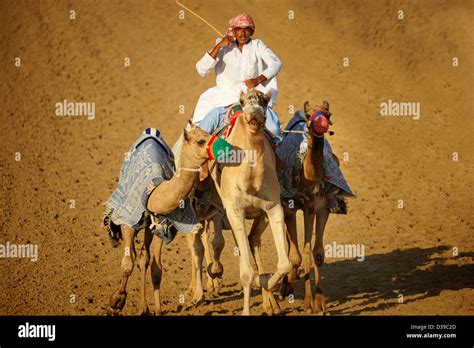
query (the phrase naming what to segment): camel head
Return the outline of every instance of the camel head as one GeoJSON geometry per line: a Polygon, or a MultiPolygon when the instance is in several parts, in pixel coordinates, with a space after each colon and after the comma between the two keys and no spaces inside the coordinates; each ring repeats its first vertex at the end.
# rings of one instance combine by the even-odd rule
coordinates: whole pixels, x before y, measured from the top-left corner
{"type": "Polygon", "coordinates": [[[191,130],[184,130],[184,140],[182,153],[186,153],[186,155],[193,159],[196,164],[203,164],[208,158],[206,147],[211,137],[210,135],[203,130],[199,128],[194,128],[191,130]]]}
{"type": "Polygon", "coordinates": [[[324,133],[328,132],[329,125],[332,125],[332,121],[330,120],[331,114],[329,111],[329,104],[327,101],[323,101],[322,105],[320,105],[315,108],[311,107],[307,100],[304,104],[304,110],[307,122],[308,127],[311,133],[316,136],[321,137],[324,133]]]}
{"type": "Polygon", "coordinates": [[[256,90],[252,90],[247,93],[241,92],[240,99],[240,103],[243,109],[244,113],[244,118],[246,122],[249,126],[251,131],[256,132],[262,130],[265,124],[266,120],[266,110],[269,102],[271,98],[271,92],[264,94],[261,92],[256,90]]]}

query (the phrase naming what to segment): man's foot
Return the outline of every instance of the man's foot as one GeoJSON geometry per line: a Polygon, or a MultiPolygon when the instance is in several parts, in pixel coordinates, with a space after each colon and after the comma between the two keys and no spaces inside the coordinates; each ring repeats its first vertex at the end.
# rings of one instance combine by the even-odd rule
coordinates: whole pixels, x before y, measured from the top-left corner
{"type": "Polygon", "coordinates": [[[327,209],[331,212],[329,213],[340,214],[347,214],[347,207],[345,202],[343,198],[338,198],[337,196],[340,192],[340,188],[336,186],[331,184],[328,184],[325,188],[325,192],[327,203],[327,209]]]}
{"type": "Polygon", "coordinates": [[[333,197],[329,198],[328,196],[327,201],[327,207],[330,212],[330,213],[339,214],[347,214],[347,207],[345,201],[336,197],[333,197]]]}

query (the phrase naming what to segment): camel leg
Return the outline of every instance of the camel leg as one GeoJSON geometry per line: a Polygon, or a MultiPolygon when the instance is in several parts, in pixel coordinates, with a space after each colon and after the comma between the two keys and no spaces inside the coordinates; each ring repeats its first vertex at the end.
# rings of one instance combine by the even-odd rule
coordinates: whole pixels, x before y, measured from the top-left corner
{"type": "MultiPolygon", "coordinates": [[[[258,218],[254,220],[250,233],[248,237],[250,245],[251,251],[255,260],[258,270],[260,276],[265,275],[264,267],[260,256],[261,236],[264,231],[268,225],[268,220],[263,212],[258,218]]],[[[262,304],[264,312],[269,315],[278,314],[281,312],[280,307],[274,297],[272,291],[267,290],[262,286],[262,304]]],[[[259,280],[258,283],[262,283],[259,280]]]]}
{"type": "Polygon", "coordinates": [[[302,259],[298,246],[297,226],[296,221],[296,213],[291,213],[285,216],[285,222],[287,229],[287,238],[289,246],[289,258],[292,265],[292,268],[287,276],[284,277],[282,284],[281,296],[285,297],[293,293],[292,283],[295,283],[299,278],[298,273],[298,269],[301,263],[302,259]]]}
{"type": "Polygon", "coordinates": [[[250,261],[250,251],[249,242],[246,234],[245,225],[245,216],[243,211],[236,209],[231,203],[225,207],[227,214],[239,251],[239,258],[240,276],[244,294],[244,305],[242,315],[250,315],[250,290],[254,275],[254,271],[250,261]]]}
{"type": "Polygon", "coordinates": [[[287,252],[286,237],[283,208],[279,203],[272,208],[266,211],[269,220],[274,241],[276,246],[278,259],[277,270],[267,281],[260,282],[266,290],[272,291],[278,283],[292,268],[287,252]]]}
{"type": "Polygon", "coordinates": [[[261,236],[264,231],[268,225],[268,221],[263,213],[259,217],[254,219],[252,227],[248,237],[250,246],[259,274],[259,275],[264,274],[264,268],[263,263],[261,259],[260,252],[261,240],[261,236]]]}
{"type": "Polygon", "coordinates": [[[148,268],[150,259],[150,245],[152,241],[153,236],[149,228],[150,227],[146,227],[144,231],[144,241],[141,250],[139,260],[139,265],[141,280],[141,306],[140,304],[141,310],[140,315],[149,315],[150,313],[148,306],[146,302],[146,272],[148,268]]]}
{"type": "Polygon", "coordinates": [[[222,279],[224,268],[220,261],[220,257],[222,252],[225,245],[225,240],[222,233],[223,227],[223,222],[221,217],[217,214],[212,218],[213,226],[213,231],[211,235],[211,242],[213,253],[212,262],[208,269],[208,274],[212,278],[213,286],[213,291],[215,295],[217,295],[222,285],[222,279]]]}
{"type": "Polygon", "coordinates": [[[193,296],[190,305],[197,305],[201,303],[204,299],[204,293],[202,283],[202,267],[204,256],[204,247],[202,243],[201,236],[204,229],[201,229],[198,233],[194,234],[190,234],[190,238],[188,240],[188,244],[190,240],[192,244],[192,256],[195,267],[195,286],[193,296]]]}
{"type": "Polygon", "coordinates": [[[162,315],[160,294],[160,290],[162,278],[162,272],[161,253],[163,244],[163,240],[157,236],[152,236],[154,241],[152,249],[153,253],[153,257],[151,265],[151,274],[153,287],[154,291],[155,311],[155,315],[162,315]]]}
{"type": "Polygon", "coordinates": [[[313,256],[312,261],[315,272],[315,279],[316,291],[313,300],[313,313],[315,314],[321,312],[321,310],[324,315],[326,313],[325,300],[322,289],[321,284],[321,268],[324,262],[324,256],[325,256],[323,244],[324,231],[330,212],[324,205],[316,210],[316,241],[313,249],[312,256],[313,256]]]}
{"type": "Polygon", "coordinates": [[[313,211],[304,210],[304,232],[305,230],[304,238],[303,261],[304,274],[305,290],[305,297],[304,304],[305,312],[309,314],[312,312],[312,306],[313,302],[312,297],[312,293],[310,277],[311,269],[311,242],[313,230],[315,215],[313,211]]]}
{"type": "Polygon", "coordinates": [[[196,273],[197,273],[194,254],[193,241],[193,235],[191,234],[187,234],[186,237],[187,243],[191,256],[191,280],[187,290],[186,289],[185,295],[186,297],[190,297],[193,295],[195,287],[196,287],[196,273]]]}
{"type": "Polygon", "coordinates": [[[204,223],[205,227],[203,232],[201,235],[201,240],[204,247],[204,254],[206,262],[207,267],[208,265],[207,274],[207,280],[206,291],[213,292],[214,290],[214,286],[213,279],[210,274],[210,270],[212,263],[212,259],[210,251],[209,242],[209,231],[210,221],[205,219],[204,223]]]}
{"type": "Polygon", "coordinates": [[[133,241],[135,233],[133,229],[125,226],[121,226],[122,233],[122,237],[124,241],[124,255],[121,262],[121,267],[122,277],[121,282],[119,288],[111,295],[109,303],[108,313],[112,315],[118,315],[125,305],[126,301],[127,294],[126,289],[127,282],[133,270],[134,265],[135,257],[134,241],[133,241]]]}

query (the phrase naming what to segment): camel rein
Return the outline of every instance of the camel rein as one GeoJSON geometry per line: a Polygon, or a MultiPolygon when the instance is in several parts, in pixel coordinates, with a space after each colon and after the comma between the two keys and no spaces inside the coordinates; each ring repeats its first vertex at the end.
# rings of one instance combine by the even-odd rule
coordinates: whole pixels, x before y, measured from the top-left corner
{"type": "MultiPolygon", "coordinates": [[[[282,132],[287,133],[291,133],[304,134],[308,131],[302,130],[282,130],[282,132]]],[[[334,133],[333,131],[329,131],[328,133],[331,137],[332,135],[333,137],[334,133]]],[[[315,135],[317,137],[321,137],[323,136],[319,136],[315,135]]]]}

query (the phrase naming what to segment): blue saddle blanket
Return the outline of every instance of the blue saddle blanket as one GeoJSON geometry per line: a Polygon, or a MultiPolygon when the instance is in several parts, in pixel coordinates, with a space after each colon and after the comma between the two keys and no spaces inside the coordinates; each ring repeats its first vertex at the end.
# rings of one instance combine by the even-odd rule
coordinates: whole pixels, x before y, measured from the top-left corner
{"type": "MultiPolygon", "coordinates": [[[[146,207],[148,198],[147,187],[150,183],[157,186],[165,180],[169,180],[173,177],[175,170],[173,153],[161,136],[160,132],[153,128],[148,128],[136,140],[125,155],[117,187],[105,204],[105,215],[109,215],[113,223],[117,225],[125,225],[138,230],[144,228],[150,214],[146,207]]],[[[179,232],[194,232],[199,226],[197,217],[188,199],[182,205],[167,215],[158,215],[158,222],[163,223],[171,223],[179,232]]]]}
{"type": "MultiPolygon", "coordinates": [[[[294,130],[303,131],[306,133],[283,133],[285,134],[281,144],[276,150],[277,155],[282,159],[285,164],[285,171],[279,174],[279,179],[282,192],[282,198],[290,199],[295,196],[299,189],[297,184],[301,174],[303,161],[308,149],[307,138],[308,136],[306,122],[306,118],[303,110],[299,110],[295,114],[284,130],[294,130]]],[[[338,187],[342,190],[342,194],[348,196],[354,196],[341,171],[335,159],[333,158],[331,146],[325,136],[324,141],[324,148],[323,153],[324,157],[323,168],[323,180],[338,187]]]]}

